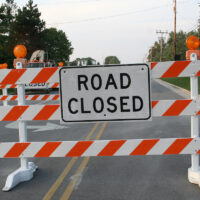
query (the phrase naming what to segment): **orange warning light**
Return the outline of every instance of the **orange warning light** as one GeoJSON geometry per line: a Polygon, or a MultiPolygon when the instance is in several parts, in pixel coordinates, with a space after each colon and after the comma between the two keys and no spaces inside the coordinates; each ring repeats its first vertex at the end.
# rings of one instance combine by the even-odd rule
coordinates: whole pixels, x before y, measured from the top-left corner
{"type": "Polygon", "coordinates": [[[7,69],[8,68],[8,64],[6,63],[3,64],[4,69],[7,69]]]}
{"type": "Polygon", "coordinates": [[[187,49],[194,50],[195,50],[199,48],[200,42],[197,36],[191,35],[193,36],[189,36],[186,40],[186,46],[189,48],[187,49]]]}
{"type": "Polygon", "coordinates": [[[24,58],[27,54],[27,50],[25,46],[23,45],[17,45],[16,47],[15,45],[13,52],[16,58],[24,58]]]}
{"type": "Polygon", "coordinates": [[[4,64],[0,64],[0,69],[7,69],[8,67],[7,63],[2,63],[4,64]]]}
{"type": "Polygon", "coordinates": [[[58,64],[60,68],[61,67],[64,65],[63,62],[59,62],[58,64]]]}

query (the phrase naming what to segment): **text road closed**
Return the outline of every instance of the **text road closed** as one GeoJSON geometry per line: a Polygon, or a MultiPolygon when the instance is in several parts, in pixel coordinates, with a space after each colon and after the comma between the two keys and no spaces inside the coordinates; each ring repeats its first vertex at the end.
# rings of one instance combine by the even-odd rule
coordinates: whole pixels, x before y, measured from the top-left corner
{"type": "Polygon", "coordinates": [[[60,73],[60,82],[61,104],[61,117],[64,122],[76,122],[99,121],[141,120],[151,119],[150,86],[149,67],[145,64],[137,64],[135,65],[105,66],[81,67],[75,67],[73,68],[69,67],[61,68],[60,73]]]}

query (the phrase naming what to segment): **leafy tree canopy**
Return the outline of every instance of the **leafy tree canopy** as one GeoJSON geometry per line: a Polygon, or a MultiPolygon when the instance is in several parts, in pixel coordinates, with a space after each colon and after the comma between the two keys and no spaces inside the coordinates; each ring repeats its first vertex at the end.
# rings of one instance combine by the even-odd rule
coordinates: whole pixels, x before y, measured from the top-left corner
{"type": "Polygon", "coordinates": [[[15,44],[17,43],[24,44],[26,47],[28,51],[28,57],[30,57],[31,53],[36,50],[37,50],[41,42],[39,35],[43,31],[45,27],[45,23],[44,21],[40,19],[41,14],[38,9],[36,4],[34,5],[32,0],[29,0],[27,4],[23,7],[18,9],[12,28],[11,32],[12,38],[13,39],[15,44]]]}
{"type": "Polygon", "coordinates": [[[120,60],[115,56],[107,56],[105,59],[104,64],[120,64],[120,60]]]}
{"type": "MultiPolygon", "coordinates": [[[[77,58],[73,61],[68,63],[69,66],[79,66],[77,67],[92,65],[96,65],[96,60],[90,57],[85,57],[87,58],[77,58]]],[[[98,63],[97,65],[99,65],[98,63]]]]}
{"type": "Polygon", "coordinates": [[[66,63],[69,59],[69,57],[72,53],[73,52],[73,48],[71,47],[71,43],[67,38],[65,34],[62,30],[58,30],[55,28],[48,28],[50,29],[46,29],[41,32],[40,37],[42,41],[41,44],[41,49],[42,49],[49,53],[48,54],[50,59],[54,59],[56,62],[60,62],[61,61],[66,63]]]}
{"type": "MultiPolygon", "coordinates": [[[[180,60],[185,60],[186,51],[188,50],[185,44],[186,38],[191,35],[195,35],[198,36],[198,32],[194,31],[192,31],[188,33],[181,31],[179,31],[176,35],[176,54],[179,56],[180,60]]],[[[162,61],[173,61],[174,59],[174,32],[170,32],[167,41],[163,41],[163,48],[162,61]]],[[[157,41],[155,41],[154,44],[150,50],[149,48],[148,56],[148,58],[147,56],[149,62],[159,61],[160,59],[160,43],[157,41]]]]}
{"type": "Polygon", "coordinates": [[[50,58],[57,61],[61,61],[65,62],[69,60],[69,57],[72,53],[73,49],[70,42],[68,40],[66,35],[63,31],[53,28],[45,29],[45,22],[41,18],[41,14],[36,4],[33,3],[33,0],[28,0],[27,4],[21,8],[17,7],[16,3],[12,0],[6,0],[5,4],[0,4],[0,63],[7,62],[11,68],[14,57],[13,52],[14,46],[18,44],[24,44],[28,50],[27,58],[29,58],[35,50],[43,49],[49,53],[50,58]]]}
{"type": "Polygon", "coordinates": [[[6,1],[4,4],[0,5],[0,63],[2,63],[6,62],[9,64],[11,64],[13,60],[14,57],[10,48],[11,48],[11,39],[10,32],[14,19],[17,7],[13,0],[6,0],[6,1]]]}

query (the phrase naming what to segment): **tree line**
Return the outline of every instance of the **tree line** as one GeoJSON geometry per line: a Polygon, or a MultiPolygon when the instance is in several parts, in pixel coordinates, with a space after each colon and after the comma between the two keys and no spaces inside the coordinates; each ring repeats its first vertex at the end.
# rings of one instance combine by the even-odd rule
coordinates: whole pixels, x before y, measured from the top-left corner
{"type": "Polygon", "coordinates": [[[57,62],[61,61],[65,63],[69,62],[69,58],[73,51],[73,48],[71,43],[68,39],[66,35],[62,30],[58,30],[55,28],[46,28],[46,24],[44,20],[41,19],[41,13],[38,8],[36,4],[34,4],[33,0],[28,0],[27,4],[21,8],[16,4],[14,0],[7,0],[0,5],[0,63],[7,62],[9,67],[12,67],[13,59],[14,59],[13,50],[14,46],[18,44],[22,44],[26,46],[27,50],[27,58],[29,59],[32,53],[36,50],[40,49],[44,50],[48,53],[49,59],[53,59],[57,62]]]}
{"type": "MultiPolygon", "coordinates": [[[[193,31],[189,32],[180,31],[176,33],[176,54],[178,58],[178,60],[184,60],[186,59],[185,54],[186,56],[186,51],[188,50],[185,44],[185,42],[188,36],[193,35],[199,36],[197,35],[199,35],[197,31],[193,31]]],[[[166,41],[162,40],[163,45],[162,61],[173,61],[174,59],[174,32],[170,32],[169,35],[168,39],[166,41]]],[[[149,62],[153,62],[160,61],[160,41],[155,41],[152,47],[149,49],[147,58],[149,62]]]]}

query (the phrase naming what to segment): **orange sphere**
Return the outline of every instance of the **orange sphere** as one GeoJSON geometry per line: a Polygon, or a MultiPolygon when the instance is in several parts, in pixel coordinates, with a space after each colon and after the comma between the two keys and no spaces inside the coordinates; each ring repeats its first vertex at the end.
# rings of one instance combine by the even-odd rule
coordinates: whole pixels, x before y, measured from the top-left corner
{"type": "Polygon", "coordinates": [[[8,67],[7,63],[2,63],[4,64],[0,64],[0,69],[7,69],[8,67]]]}
{"type": "Polygon", "coordinates": [[[60,68],[61,67],[64,65],[63,62],[59,62],[58,64],[60,68]]]}
{"type": "Polygon", "coordinates": [[[4,69],[7,69],[8,68],[8,64],[6,63],[3,64],[4,69]]]}
{"type": "Polygon", "coordinates": [[[189,47],[187,48],[191,50],[195,50],[199,48],[200,42],[197,36],[192,36],[194,35],[190,36],[186,39],[186,46],[189,47]]]}
{"type": "Polygon", "coordinates": [[[25,46],[23,45],[17,45],[16,47],[15,45],[13,52],[16,58],[24,58],[27,54],[27,50],[25,46]]]}

